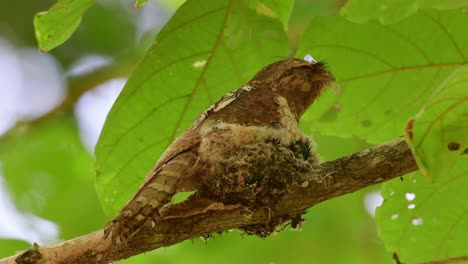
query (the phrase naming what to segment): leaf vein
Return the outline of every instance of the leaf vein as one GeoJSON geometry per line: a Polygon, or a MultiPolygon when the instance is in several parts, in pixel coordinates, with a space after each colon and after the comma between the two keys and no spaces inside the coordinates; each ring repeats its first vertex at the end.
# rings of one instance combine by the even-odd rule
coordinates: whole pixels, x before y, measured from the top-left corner
{"type": "Polygon", "coordinates": [[[370,77],[374,77],[386,74],[390,72],[401,72],[410,70],[423,69],[431,68],[436,67],[444,67],[463,66],[467,64],[464,62],[462,63],[452,63],[438,64],[416,65],[394,68],[387,70],[360,75],[348,78],[343,79],[339,82],[344,83],[361,79],[369,78],[370,77]]]}
{"type": "Polygon", "coordinates": [[[173,141],[181,125],[182,120],[186,113],[190,104],[199,88],[204,78],[216,52],[219,47],[222,40],[223,35],[230,17],[235,0],[231,0],[228,7],[224,20],[221,25],[219,34],[213,47],[211,51],[211,56],[209,57],[205,66],[203,69],[199,79],[195,85],[188,99],[186,104],[185,104],[182,112],[170,137],[173,141]]]}
{"type": "Polygon", "coordinates": [[[461,98],[454,103],[452,104],[439,115],[431,122],[429,126],[425,131],[418,143],[414,148],[419,148],[425,138],[432,129],[436,123],[442,119],[448,112],[459,106],[464,102],[468,100],[468,96],[461,98]]]}
{"type": "Polygon", "coordinates": [[[454,39],[452,35],[445,26],[445,25],[440,22],[440,21],[429,15],[425,12],[421,11],[421,15],[422,14],[438,25],[438,26],[444,33],[452,43],[456,50],[459,55],[464,62],[468,61],[467,60],[464,54],[458,44],[454,39]]]}

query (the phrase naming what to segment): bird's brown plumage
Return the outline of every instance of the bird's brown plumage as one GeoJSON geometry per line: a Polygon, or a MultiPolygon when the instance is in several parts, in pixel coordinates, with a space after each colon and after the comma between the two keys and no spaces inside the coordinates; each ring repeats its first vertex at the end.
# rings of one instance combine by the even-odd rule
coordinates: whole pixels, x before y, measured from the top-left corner
{"type": "Polygon", "coordinates": [[[171,198],[178,192],[196,190],[209,181],[210,173],[217,168],[217,158],[229,155],[234,150],[248,145],[269,142],[290,147],[297,142],[310,142],[299,130],[298,120],[306,110],[320,94],[324,87],[333,80],[332,75],[327,71],[322,63],[312,63],[298,59],[291,58],[268,65],[255,75],[252,80],[242,87],[224,96],[216,103],[210,107],[180,136],[168,147],[154,167],[148,174],[144,183],[115,219],[106,228],[106,234],[110,234],[117,241],[124,240],[133,234],[147,221],[154,221],[161,207],[170,202],[171,198]]]}

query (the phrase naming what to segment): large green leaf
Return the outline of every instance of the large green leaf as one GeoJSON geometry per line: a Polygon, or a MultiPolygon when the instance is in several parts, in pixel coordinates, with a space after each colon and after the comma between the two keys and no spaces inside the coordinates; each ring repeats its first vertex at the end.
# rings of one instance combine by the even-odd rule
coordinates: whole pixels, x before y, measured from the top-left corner
{"type": "Polygon", "coordinates": [[[465,157],[464,163],[460,160],[453,168],[448,176],[434,183],[429,183],[420,172],[405,176],[403,181],[396,179],[383,185],[382,192],[384,203],[378,208],[376,217],[379,234],[389,251],[398,253],[403,263],[417,263],[423,261],[442,259],[466,255],[468,249],[467,245],[468,231],[468,204],[463,197],[468,187],[468,181],[467,158],[465,157]]]}
{"type": "Polygon", "coordinates": [[[279,19],[285,28],[287,28],[290,16],[294,6],[294,0],[287,1],[279,0],[256,0],[254,1],[249,1],[250,6],[255,9],[257,13],[265,15],[270,17],[279,19]]]}
{"type": "Polygon", "coordinates": [[[330,69],[337,79],[337,86],[326,92],[303,118],[307,125],[326,134],[341,136],[358,136],[372,143],[379,143],[402,135],[406,120],[416,113],[433,92],[453,71],[467,63],[468,59],[468,36],[464,25],[468,24],[468,13],[461,11],[434,11],[424,10],[396,24],[386,26],[376,23],[361,25],[350,22],[340,17],[323,17],[315,20],[305,33],[298,54],[312,53],[318,60],[327,60],[330,69]]]}
{"type": "Polygon", "coordinates": [[[95,2],[95,0],[60,0],[47,11],[39,13],[35,16],[34,20],[35,34],[41,51],[46,52],[58,46],[68,39],[79,25],[82,17],[86,10],[92,6],[95,2]]]}
{"type": "Polygon", "coordinates": [[[408,123],[407,132],[407,136],[419,165],[423,173],[433,179],[435,179],[446,176],[451,171],[452,167],[463,159],[466,165],[465,168],[468,169],[468,156],[462,154],[468,152],[468,67],[465,66],[454,73],[427,102],[417,116],[408,123]]]}
{"type": "Polygon", "coordinates": [[[414,152],[419,165],[426,178],[422,177],[421,173],[406,176],[404,182],[394,181],[385,184],[382,193],[385,199],[383,206],[378,211],[378,221],[380,235],[389,249],[398,253],[404,262],[413,263],[419,261],[441,259],[463,255],[467,253],[468,221],[468,204],[461,196],[468,189],[468,156],[465,152],[468,148],[468,67],[463,67],[451,75],[448,79],[428,101],[416,117],[410,121],[407,130],[407,139],[414,152]],[[428,174],[432,181],[427,181],[428,174]]]}
{"type": "Polygon", "coordinates": [[[349,0],[341,10],[341,14],[343,15],[353,22],[362,23],[372,20],[377,20],[384,24],[388,24],[397,22],[408,16],[413,14],[422,8],[433,8],[442,10],[455,9],[468,5],[468,0],[442,0],[444,1],[436,0],[383,0],[379,1],[373,0],[349,0]]]}
{"type": "Polygon", "coordinates": [[[128,82],[111,110],[96,148],[97,189],[107,214],[113,215],[132,195],[142,183],[145,175],[154,164],[162,152],[183,130],[189,126],[204,109],[228,91],[238,88],[264,66],[282,56],[286,56],[288,51],[288,43],[281,25],[278,21],[257,13],[246,1],[212,1],[192,0],[183,4],[158,35],[154,43],[128,82]]]}

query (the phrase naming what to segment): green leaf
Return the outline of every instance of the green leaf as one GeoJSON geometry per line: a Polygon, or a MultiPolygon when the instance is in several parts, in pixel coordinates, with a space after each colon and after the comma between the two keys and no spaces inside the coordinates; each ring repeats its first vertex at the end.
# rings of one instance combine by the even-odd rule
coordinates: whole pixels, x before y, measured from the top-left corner
{"type": "Polygon", "coordinates": [[[377,208],[376,218],[379,234],[390,252],[397,252],[403,263],[416,263],[466,255],[467,249],[468,225],[468,203],[462,197],[468,187],[467,155],[464,156],[464,163],[460,160],[456,163],[448,176],[434,183],[429,183],[419,172],[404,176],[403,182],[397,179],[383,185],[382,194],[384,201],[381,207],[377,208]]]}
{"type": "Polygon", "coordinates": [[[60,0],[47,11],[39,13],[34,17],[35,34],[41,51],[46,52],[58,46],[68,39],[79,25],[83,15],[87,9],[91,7],[95,2],[95,0],[60,0]]]}
{"type": "Polygon", "coordinates": [[[135,8],[140,8],[144,6],[147,2],[149,0],[136,0],[135,3],[135,8]]]}
{"type": "Polygon", "coordinates": [[[108,116],[96,148],[97,190],[106,212],[113,216],[131,197],[142,183],[146,174],[156,162],[159,156],[175,137],[191,124],[202,111],[224,94],[239,87],[250,79],[258,70],[288,53],[288,42],[281,25],[278,21],[259,14],[250,8],[246,1],[212,1],[192,0],[182,5],[158,35],[153,45],[128,81],[108,116]]]}
{"type": "Polygon", "coordinates": [[[260,14],[279,19],[285,28],[287,28],[289,21],[290,16],[294,6],[294,0],[287,1],[279,0],[257,0],[255,1],[249,1],[250,7],[256,10],[260,14]]]}
{"type": "Polygon", "coordinates": [[[354,22],[360,23],[364,23],[370,20],[376,20],[383,24],[389,24],[397,22],[415,13],[422,8],[432,8],[442,10],[446,10],[460,8],[468,5],[468,0],[446,0],[442,1],[438,0],[383,0],[379,1],[371,0],[349,0],[343,7],[341,10],[341,15],[354,22]]]}
{"type": "Polygon", "coordinates": [[[299,51],[298,57],[310,52],[317,60],[326,60],[331,71],[337,79],[337,85],[324,94],[311,108],[303,118],[304,124],[325,134],[348,137],[353,135],[364,139],[371,143],[380,143],[402,135],[406,120],[419,111],[424,103],[438,86],[455,70],[467,63],[468,53],[468,37],[464,25],[468,24],[468,14],[462,11],[433,11],[425,10],[398,23],[387,26],[375,23],[361,25],[350,22],[340,17],[324,17],[316,19],[305,33],[299,51]]]}
{"type": "Polygon", "coordinates": [[[31,246],[30,244],[24,241],[20,240],[9,239],[1,238],[0,241],[0,258],[5,258],[11,256],[15,254],[20,250],[26,249],[31,246]]]}
{"type": "Polygon", "coordinates": [[[441,177],[447,176],[455,165],[463,159],[467,160],[468,146],[468,68],[465,66],[454,73],[450,77],[428,101],[416,117],[408,122],[407,131],[407,138],[412,148],[419,166],[425,176],[435,180],[441,177]]]}
{"type": "Polygon", "coordinates": [[[466,244],[468,233],[468,205],[465,199],[460,199],[460,195],[467,191],[468,185],[468,156],[465,152],[468,148],[468,97],[468,67],[463,67],[456,71],[447,79],[427,102],[416,117],[408,122],[407,138],[412,148],[421,170],[426,176],[430,176],[434,183],[430,183],[419,173],[406,176],[403,182],[397,180],[385,184],[382,190],[385,201],[378,211],[377,218],[380,234],[388,249],[398,253],[403,262],[409,263],[454,257],[464,255],[467,249],[466,244]]]}
{"type": "Polygon", "coordinates": [[[173,12],[177,10],[182,4],[186,2],[186,0],[158,0],[158,4],[159,4],[166,9],[171,11],[173,12]]]}

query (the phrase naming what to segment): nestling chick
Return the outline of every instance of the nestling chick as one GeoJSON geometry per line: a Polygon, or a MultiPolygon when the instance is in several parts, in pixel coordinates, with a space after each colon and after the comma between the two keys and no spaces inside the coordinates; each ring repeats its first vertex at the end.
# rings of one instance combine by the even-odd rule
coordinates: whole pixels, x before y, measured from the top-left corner
{"type": "Polygon", "coordinates": [[[199,118],[178,138],[168,148],[147,176],[145,182],[135,195],[106,228],[105,232],[118,242],[125,240],[148,221],[157,222],[160,210],[178,192],[199,190],[200,194],[225,203],[235,203],[268,205],[279,199],[282,192],[291,181],[288,176],[292,170],[298,175],[319,163],[317,157],[310,149],[310,140],[300,132],[298,123],[301,116],[320,94],[324,87],[335,79],[320,62],[290,58],[268,65],[255,75],[247,84],[236,90],[227,94],[201,114],[199,118]]]}

